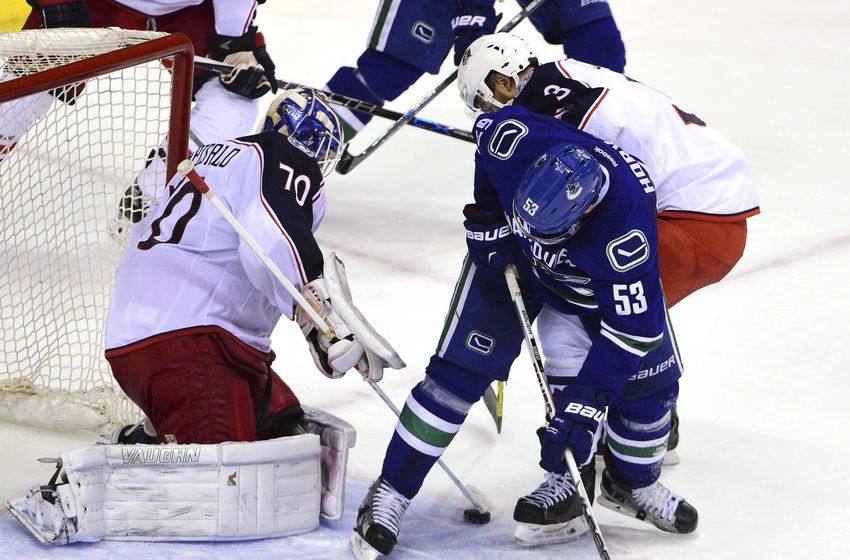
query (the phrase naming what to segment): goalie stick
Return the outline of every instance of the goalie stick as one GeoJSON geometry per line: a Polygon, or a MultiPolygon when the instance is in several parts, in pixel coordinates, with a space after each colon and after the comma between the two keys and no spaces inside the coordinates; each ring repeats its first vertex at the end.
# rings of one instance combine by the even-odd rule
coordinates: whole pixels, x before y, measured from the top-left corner
{"type": "MultiPolygon", "coordinates": [[[[531,324],[517,280],[517,272],[514,264],[509,264],[505,269],[504,273],[508,286],[509,291],[522,327],[527,349],[530,354],[541,393],[544,399],[547,419],[551,419],[555,413],[555,404],[545,376],[543,363],[531,324]]],[[[600,529],[592,512],[592,506],[582,483],[578,468],[571,450],[568,448],[565,453],[565,457],[569,472],[579,495],[584,516],[593,534],[593,538],[600,560],[611,560],[600,529]]]]}
{"type": "MultiPolygon", "coordinates": [[[[414,119],[415,115],[456,79],[457,75],[457,68],[453,72],[427,94],[369,145],[363,152],[353,155],[346,149],[343,153],[340,161],[337,166],[337,171],[342,174],[346,174],[358,165],[400,129],[414,119]]],[[[508,32],[512,30],[546,0],[534,0],[523,9],[497,31],[499,32],[508,32]]]]}
{"type": "MultiPolygon", "coordinates": [[[[326,96],[331,103],[353,110],[392,120],[397,120],[403,118],[403,114],[363,100],[328,91],[308,87],[295,82],[277,80],[278,86],[285,89],[302,88],[312,89],[326,96]]],[[[457,129],[448,125],[425,119],[414,117],[404,124],[468,142],[475,143],[474,137],[471,131],[457,129]]],[[[219,73],[229,72],[233,67],[227,64],[207,58],[195,56],[195,67],[219,73]]]]}

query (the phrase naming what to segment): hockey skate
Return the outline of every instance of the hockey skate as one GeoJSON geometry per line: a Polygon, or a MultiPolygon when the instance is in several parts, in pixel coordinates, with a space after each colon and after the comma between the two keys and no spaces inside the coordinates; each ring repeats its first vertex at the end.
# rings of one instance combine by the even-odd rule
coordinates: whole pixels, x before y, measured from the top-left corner
{"type": "Polygon", "coordinates": [[[359,508],[356,525],[350,539],[350,546],[354,557],[358,560],[374,560],[381,556],[390,554],[397,541],[400,525],[410,501],[395,490],[390,484],[379,477],[371,486],[359,508]]]}
{"type": "Polygon", "coordinates": [[[546,480],[534,491],[518,500],[514,512],[514,518],[518,523],[515,535],[516,543],[523,546],[533,546],[569,542],[579,538],[589,530],[581,511],[580,499],[572,480],[568,474],[546,473],[546,480]]]}
{"type": "Polygon", "coordinates": [[[683,498],[677,495],[657,481],[652,485],[641,488],[630,489],[614,480],[606,469],[602,474],[601,493],[598,500],[600,504],[604,506],[624,514],[651,523],[663,531],[686,534],[692,532],[697,528],[698,520],[697,510],[683,498]]]}
{"type": "Polygon", "coordinates": [[[109,444],[154,444],[158,443],[156,432],[150,420],[145,417],[137,423],[131,424],[124,424],[117,427],[107,436],[109,444]]]}

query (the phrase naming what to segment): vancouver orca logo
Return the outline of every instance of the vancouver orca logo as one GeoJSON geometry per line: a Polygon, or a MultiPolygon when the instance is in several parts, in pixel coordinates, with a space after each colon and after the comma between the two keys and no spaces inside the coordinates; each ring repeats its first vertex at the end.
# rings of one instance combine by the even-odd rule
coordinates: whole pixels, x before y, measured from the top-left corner
{"type": "Polygon", "coordinates": [[[477,331],[471,331],[466,341],[466,346],[472,350],[483,355],[488,355],[492,353],[495,345],[495,340],[491,337],[477,331]]]}
{"type": "Polygon", "coordinates": [[[434,42],[436,34],[435,29],[423,21],[416,21],[411,30],[411,35],[426,44],[431,44],[434,42]]]}
{"type": "Polygon", "coordinates": [[[649,244],[643,232],[639,230],[632,230],[626,234],[610,242],[607,247],[606,251],[609,261],[614,269],[619,272],[624,272],[636,267],[648,260],[650,253],[649,244]]]}
{"type": "Polygon", "coordinates": [[[489,152],[497,159],[506,160],[512,156],[519,142],[524,136],[528,134],[529,129],[525,124],[513,119],[509,119],[499,124],[493,134],[488,147],[489,152]]]}

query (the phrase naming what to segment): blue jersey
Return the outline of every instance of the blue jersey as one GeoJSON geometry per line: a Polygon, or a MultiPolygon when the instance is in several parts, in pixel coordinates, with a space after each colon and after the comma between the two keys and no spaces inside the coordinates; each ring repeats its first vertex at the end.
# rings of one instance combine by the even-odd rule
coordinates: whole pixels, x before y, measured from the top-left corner
{"type": "Polygon", "coordinates": [[[480,209],[503,211],[528,261],[520,269],[527,287],[558,311],[574,314],[591,314],[598,329],[589,333],[593,344],[576,381],[617,395],[628,378],[638,370],[646,353],[661,344],[665,327],[666,309],[661,288],[657,256],[657,236],[654,186],[640,161],[614,146],[549,117],[535,114],[520,106],[509,106],[495,113],[485,113],[477,119],[474,130],[477,143],[474,197],[480,209]],[[545,246],[524,237],[513,219],[514,194],[523,174],[545,151],[562,142],[578,145],[595,157],[605,171],[607,181],[594,208],[582,221],[580,229],[574,236],[556,245],[545,246]]]}

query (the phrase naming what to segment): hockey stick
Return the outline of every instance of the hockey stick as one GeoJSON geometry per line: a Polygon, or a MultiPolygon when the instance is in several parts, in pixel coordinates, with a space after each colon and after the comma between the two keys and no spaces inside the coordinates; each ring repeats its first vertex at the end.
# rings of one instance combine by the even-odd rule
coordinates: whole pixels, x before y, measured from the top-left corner
{"type": "Polygon", "coordinates": [[[503,416],[504,381],[497,381],[497,391],[493,390],[492,385],[487,388],[483,397],[484,402],[488,410],[496,425],[497,433],[501,433],[502,420],[503,416]]]}
{"type": "MultiPolygon", "coordinates": [[[[465,520],[475,523],[481,524],[489,522],[490,518],[489,508],[490,500],[484,495],[482,491],[471,485],[464,485],[442,460],[442,458],[438,458],[437,463],[444,471],[467,500],[472,504],[479,515],[477,518],[470,518],[469,510],[464,512],[464,516],[465,520]]],[[[399,410],[386,393],[374,381],[367,381],[372,388],[400,420],[401,414],[399,410]]]]}
{"type": "MultiPolygon", "coordinates": [[[[415,115],[456,79],[457,75],[457,68],[453,72],[427,94],[369,145],[363,152],[353,155],[346,149],[343,153],[340,161],[337,166],[337,171],[342,174],[346,174],[358,165],[406,124],[413,119],[415,115]]],[[[499,32],[508,32],[512,30],[546,0],[533,0],[528,6],[523,9],[497,31],[499,32]]]]}
{"type": "MultiPolygon", "coordinates": [[[[545,376],[543,363],[530,321],[517,280],[517,272],[515,266],[511,264],[506,267],[504,272],[511,298],[515,306],[518,317],[523,329],[526,345],[532,360],[539,387],[544,398],[547,419],[551,419],[555,413],[555,404],[545,376]]],[[[581,480],[578,468],[571,450],[568,448],[565,453],[566,462],[572,479],[581,500],[581,506],[586,520],[593,533],[593,538],[599,557],[603,560],[611,560],[600,529],[592,512],[592,507],[581,480]]]]}
{"type": "MultiPolygon", "coordinates": [[[[397,120],[403,118],[403,114],[363,100],[324,90],[320,90],[292,82],[277,80],[278,86],[287,89],[302,87],[302,88],[313,89],[325,95],[331,103],[353,110],[392,120],[397,120]]],[[[425,119],[414,118],[405,123],[412,126],[468,142],[474,143],[474,138],[471,131],[456,129],[454,127],[425,119]]],[[[195,56],[195,67],[219,73],[228,72],[234,68],[230,65],[210,59],[195,56]]]]}
{"type": "Polygon", "coordinates": [[[301,294],[290,281],[253,238],[250,234],[210,188],[202,177],[195,171],[193,162],[185,158],[177,167],[177,172],[184,177],[210,201],[254,253],[268,268],[284,288],[301,308],[305,311],[322,333],[329,336],[333,334],[327,322],[312,308],[301,294]]]}

